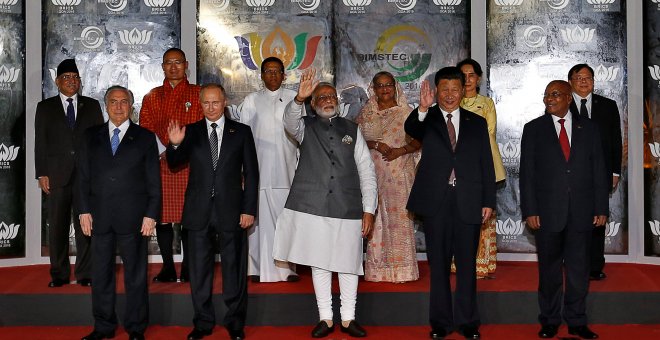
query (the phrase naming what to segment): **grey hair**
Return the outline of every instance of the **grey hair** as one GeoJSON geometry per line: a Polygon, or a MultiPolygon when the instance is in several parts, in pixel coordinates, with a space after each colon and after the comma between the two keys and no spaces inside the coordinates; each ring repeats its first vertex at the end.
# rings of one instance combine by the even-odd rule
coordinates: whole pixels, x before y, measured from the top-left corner
{"type": "Polygon", "coordinates": [[[318,89],[322,88],[323,87],[329,87],[335,90],[335,93],[337,93],[337,91],[334,85],[329,82],[320,82],[316,87],[313,92],[312,95],[312,100],[315,100],[318,89]]]}
{"type": "Polygon", "coordinates": [[[108,100],[108,96],[112,91],[117,90],[123,91],[127,93],[130,101],[130,103],[131,107],[134,103],[134,97],[132,91],[131,91],[125,87],[118,85],[113,85],[107,89],[104,95],[104,101],[107,105],[108,100]]]}

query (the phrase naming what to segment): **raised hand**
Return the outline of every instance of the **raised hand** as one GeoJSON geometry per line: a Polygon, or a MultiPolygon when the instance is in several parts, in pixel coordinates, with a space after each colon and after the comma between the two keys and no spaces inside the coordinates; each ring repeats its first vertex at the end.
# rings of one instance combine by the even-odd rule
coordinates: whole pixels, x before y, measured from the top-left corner
{"type": "Polygon", "coordinates": [[[168,130],[167,128],[169,142],[174,145],[179,145],[183,140],[185,136],[185,126],[180,126],[177,120],[171,120],[168,125],[168,130]]]}
{"type": "Polygon", "coordinates": [[[435,102],[435,98],[434,94],[431,90],[431,87],[428,79],[423,81],[420,90],[420,98],[419,111],[427,112],[429,107],[435,102]]]}
{"type": "Polygon", "coordinates": [[[311,96],[319,81],[316,77],[316,68],[309,68],[302,72],[299,86],[297,95],[295,99],[299,102],[304,102],[307,98],[311,96]]]}

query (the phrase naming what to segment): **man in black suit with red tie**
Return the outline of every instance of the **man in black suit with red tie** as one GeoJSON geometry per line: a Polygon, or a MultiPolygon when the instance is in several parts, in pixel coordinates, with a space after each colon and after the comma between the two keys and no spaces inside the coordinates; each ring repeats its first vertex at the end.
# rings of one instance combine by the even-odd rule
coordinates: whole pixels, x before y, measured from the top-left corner
{"type": "Polygon", "coordinates": [[[463,73],[457,67],[446,67],[438,71],[435,76],[436,91],[434,96],[427,79],[422,83],[419,107],[412,112],[405,123],[405,131],[413,138],[422,142],[422,156],[406,208],[423,219],[427,250],[427,255],[431,273],[430,308],[431,339],[442,339],[455,328],[467,339],[480,339],[480,321],[476,299],[476,256],[481,224],[487,220],[495,207],[495,176],[485,118],[459,107],[463,94],[465,81],[463,73]],[[450,281],[450,268],[452,255],[455,259],[457,279],[453,311],[450,281]],[[438,106],[432,106],[436,99],[438,106]]]}
{"type": "MultiPolygon", "coordinates": [[[[594,71],[588,64],[577,64],[569,70],[568,77],[573,93],[573,101],[570,106],[571,114],[589,118],[599,127],[604,157],[604,162],[607,173],[608,187],[611,193],[616,190],[621,174],[622,152],[622,142],[620,117],[616,101],[593,93],[594,87],[594,71]]],[[[594,228],[592,238],[590,266],[590,280],[601,280],[607,277],[603,271],[605,263],[604,251],[605,233],[605,228],[594,228]]]]}
{"type": "Polygon", "coordinates": [[[161,199],[161,186],[157,144],[154,133],[130,121],[134,95],[127,89],[120,86],[112,86],[107,90],[104,98],[109,119],[107,123],[90,128],[86,132],[81,143],[77,162],[78,168],[77,199],[79,203],[81,228],[84,234],[92,238],[93,279],[92,294],[92,304],[94,319],[94,331],[81,340],[113,339],[118,322],[115,311],[115,274],[116,270],[115,253],[117,248],[124,267],[124,284],[126,291],[126,302],[123,325],[129,336],[129,340],[143,340],[148,323],[147,259],[147,238],[153,234],[157,219],[160,215],[161,199]]]}
{"type": "Polygon", "coordinates": [[[222,269],[223,299],[227,308],[223,323],[232,340],[245,339],[244,329],[247,310],[247,228],[253,224],[257,209],[258,186],[259,176],[256,150],[252,133],[248,126],[231,120],[225,115],[226,97],[224,89],[220,84],[206,84],[200,89],[200,102],[205,118],[182,128],[177,121],[171,122],[168,128],[169,144],[166,153],[168,165],[173,168],[188,163],[190,172],[183,209],[182,224],[188,230],[190,283],[194,312],[194,328],[187,339],[191,340],[200,339],[212,334],[216,321],[212,298],[214,263],[214,244],[219,238],[222,269]]]}
{"type": "Polygon", "coordinates": [[[525,124],[521,144],[520,177],[520,195],[522,215],[528,227],[535,231],[539,271],[539,321],[542,326],[537,335],[542,338],[555,338],[563,317],[568,325],[568,333],[587,339],[595,339],[599,336],[587,327],[586,304],[589,281],[589,254],[593,228],[604,226],[608,213],[608,189],[598,126],[591,121],[571,113],[569,107],[572,100],[571,87],[567,81],[554,80],[546,87],[543,99],[547,113],[525,124]],[[564,274],[566,285],[563,294],[564,274]]]}
{"type": "MultiPolygon", "coordinates": [[[[72,206],[76,217],[78,213],[73,201],[73,192],[76,175],[75,166],[75,150],[81,139],[84,131],[89,127],[103,123],[102,111],[97,100],[77,94],[81,84],[78,70],[74,59],[67,59],[58,64],[56,83],[60,94],[38,102],[35,118],[35,169],[40,189],[46,194],[48,221],[49,228],[48,232],[51,282],[48,287],[59,287],[70,282],[69,242],[69,230],[71,222],[72,206]]],[[[76,251],[75,276],[78,283],[83,286],[91,286],[91,259],[89,247],[90,239],[83,235],[78,219],[74,217],[73,222],[75,233],[76,251]]]]}

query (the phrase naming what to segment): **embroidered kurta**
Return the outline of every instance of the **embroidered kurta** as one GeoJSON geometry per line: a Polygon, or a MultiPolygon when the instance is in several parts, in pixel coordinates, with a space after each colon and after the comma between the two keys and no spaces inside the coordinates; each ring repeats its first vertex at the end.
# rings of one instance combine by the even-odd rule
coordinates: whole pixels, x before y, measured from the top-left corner
{"type": "MultiPolygon", "coordinates": [[[[187,79],[182,80],[173,88],[166,78],[163,85],[153,89],[144,97],[139,118],[140,125],[154,132],[164,146],[168,144],[167,127],[171,120],[177,120],[182,126],[201,120],[203,116],[199,101],[200,86],[189,83],[187,79]]],[[[177,223],[181,221],[184,198],[189,173],[187,165],[172,172],[167,165],[165,157],[161,157],[162,205],[162,217],[160,223],[177,223]]]]}

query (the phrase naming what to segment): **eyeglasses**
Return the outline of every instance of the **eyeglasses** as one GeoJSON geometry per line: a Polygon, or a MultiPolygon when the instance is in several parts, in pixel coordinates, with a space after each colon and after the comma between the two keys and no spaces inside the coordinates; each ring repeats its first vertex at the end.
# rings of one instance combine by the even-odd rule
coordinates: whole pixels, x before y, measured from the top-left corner
{"type": "Polygon", "coordinates": [[[279,69],[267,69],[262,72],[263,73],[267,75],[278,75],[283,73],[283,71],[279,69]]]}
{"type": "Polygon", "coordinates": [[[163,62],[163,65],[168,66],[174,65],[178,66],[182,65],[187,61],[183,60],[168,60],[163,62]]]}
{"type": "Polygon", "coordinates": [[[396,85],[392,83],[375,83],[373,87],[379,89],[391,87],[393,87],[396,85]]]}
{"type": "Polygon", "coordinates": [[[321,95],[317,97],[316,96],[316,101],[319,102],[321,102],[327,100],[333,101],[337,101],[338,99],[336,95],[321,95]]]}
{"type": "Polygon", "coordinates": [[[80,80],[81,78],[80,76],[76,75],[60,75],[61,79],[66,80],[80,80]]]}
{"type": "Polygon", "coordinates": [[[546,98],[550,97],[555,99],[560,97],[561,96],[566,95],[565,93],[557,91],[554,91],[550,93],[545,93],[544,92],[543,97],[546,98]]]}
{"type": "Polygon", "coordinates": [[[593,77],[587,77],[577,76],[579,77],[574,77],[570,79],[577,82],[589,82],[593,81],[593,77]]]}

